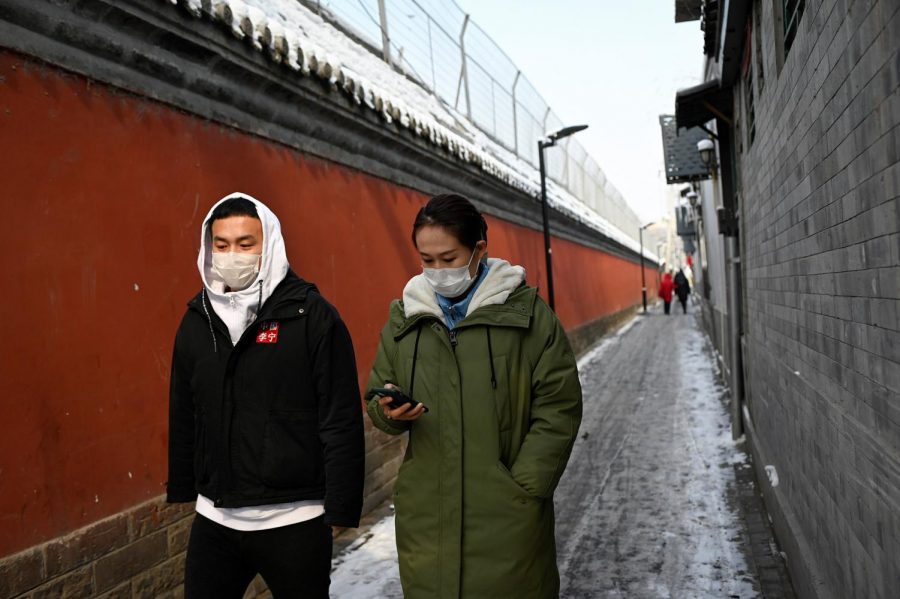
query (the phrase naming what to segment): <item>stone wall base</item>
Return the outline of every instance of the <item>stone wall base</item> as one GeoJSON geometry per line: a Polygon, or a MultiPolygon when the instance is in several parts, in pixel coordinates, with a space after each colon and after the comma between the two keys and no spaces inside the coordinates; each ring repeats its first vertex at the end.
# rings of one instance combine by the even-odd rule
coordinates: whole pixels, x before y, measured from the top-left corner
{"type": "Polygon", "coordinates": [[[0,560],[0,598],[33,599],[48,597],[149,598],[175,599],[183,596],[182,582],[186,546],[194,511],[194,503],[168,505],[161,496],[61,537],[0,560]]]}
{"type": "Polygon", "coordinates": [[[631,318],[641,309],[639,305],[635,305],[579,326],[567,332],[568,339],[576,356],[580,356],[584,354],[603,336],[621,326],[631,318]]]}
{"type": "MultiPolygon", "coordinates": [[[[69,534],[0,560],[0,599],[84,598],[113,599],[180,599],[184,596],[183,580],[187,544],[194,517],[194,503],[168,505],[162,495],[135,507],[77,530],[69,534]]],[[[243,599],[269,599],[271,595],[261,577],[257,576],[248,588],[243,599]]]]}

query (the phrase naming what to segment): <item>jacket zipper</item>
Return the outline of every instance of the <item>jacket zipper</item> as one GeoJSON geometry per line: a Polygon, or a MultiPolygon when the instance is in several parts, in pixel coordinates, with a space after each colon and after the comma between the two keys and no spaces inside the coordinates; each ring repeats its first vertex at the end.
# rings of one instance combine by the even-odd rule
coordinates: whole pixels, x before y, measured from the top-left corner
{"type": "MultiPolygon", "coordinates": [[[[226,412],[229,405],[233,410],[233,401],[230,382],[232,381],[239,349],[250,343],[245,340],[246,334],[252,327],[274,320],[284,322],[298,318],[300,316],[283,316],[277,319],[274,314],[268,314],[263,318],[256,318],[248,325],[246,330],[232,350],[228,358],[224,380],[223,403],[221,410],[222,428],[219,432],[220,438],[220,457],[218,473],[217,497],[213,501],[215,507],[223,507],[226,482],[230,488],[232,481],[233,465],[230,453],[231,423],[230,418],[226,418],[226,412]],[[228,481],[224,480],[227,471],[228,481]]],[[[302,316],[305,312],[305,308],[300,308],[298,314],[302,316]]]]}
{"type": "MultiPolygon", "coordinates": [[[[456,350],[458,343],[458,332],[455,328],[449,331],[449,340],[454,354],[454,358],[459,376],[460,392],[460,400],[459,404],[460,416],[461,421],[464,421],[463,404],[461,395],[462,391],[462,373],[459,367],[458,357],[456,355],[456,350]]],[[[461,499],[465,493],[465,478],[461,477],[459,493],[461,499]]],[[[460,439],[460,457],[461,459],[464,452],[465,439],[463,435],[460,439]]],[[[460,542],[462,543],[464,534],[464,530],[460,532],[460,542]]]]}

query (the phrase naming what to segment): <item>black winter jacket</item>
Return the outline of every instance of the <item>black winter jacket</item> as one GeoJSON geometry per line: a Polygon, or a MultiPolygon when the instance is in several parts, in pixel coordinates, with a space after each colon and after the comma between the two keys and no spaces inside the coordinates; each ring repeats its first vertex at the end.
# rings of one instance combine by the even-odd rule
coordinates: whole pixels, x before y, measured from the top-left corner
{"type": "Polygon", "coordinates": [[[683,271],[679,271],[674,277],[675,291],[681,301],[684,301],[690,293],[690,286],[687,278],[683,271]]]}
{"type": "Polygon", "coordinates": [[[349,332],[335,309],[318,292],[317,288],[290,272],[261,308],[259,316],[233,347],[226,325],[213,310],[203,291],[191,300],[176,336],[171,375],[170,402],[168,502],[195,501],[198,492],[213,500],[217,507],[243,507],[324,498],[326,524],[355,528],[361,513],[364,472],[364,443],[362,413],[354,354],[349,332]]]}

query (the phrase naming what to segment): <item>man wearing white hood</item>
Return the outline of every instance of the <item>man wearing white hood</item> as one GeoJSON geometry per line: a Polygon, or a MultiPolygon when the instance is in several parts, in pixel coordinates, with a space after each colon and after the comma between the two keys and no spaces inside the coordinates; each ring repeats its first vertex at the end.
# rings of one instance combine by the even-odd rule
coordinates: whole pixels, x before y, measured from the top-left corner
{"type": "Polygon", "coordinates": [[[299,278],[289,268],[279,221],[264,204],[245,194],[232,194],[215,204],[203,224],[198,265],[204,288],[190,302],[175,339],[170,392],[168,502],[196,502],[196,515],[190,535],[185,570],[185,598],[241,598],[255,574],[261,574],[275,597],[328,598],[332,529],[359,526],[364,474],[363,424],[354,354],[349,332],[335,309],[322,298],[315,286],[299,278]]]}

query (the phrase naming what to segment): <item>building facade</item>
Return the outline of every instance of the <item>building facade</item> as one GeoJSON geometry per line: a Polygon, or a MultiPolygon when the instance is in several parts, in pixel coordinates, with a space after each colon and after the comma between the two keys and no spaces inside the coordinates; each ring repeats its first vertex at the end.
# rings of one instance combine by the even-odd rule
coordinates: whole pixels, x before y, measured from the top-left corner
{"type": "Polygon", "coordinates": [[[709,312],[726,314],[707,326],[730,372],[735,432],[748,436],[766,502],[798,593],[803,597],[841,598],[852,597],[890,598],[900,596],[900,226],[900,3],[893,0],[793,0],[717,1],[676,2],[676,19],[690,20],[701,15],[705,37],[706,83],[677,93],[676,112],[679,127],[704,126],[716,144],[711,178],[700,184],[707,251],[721,264],[709,267],[709,312]]]}

